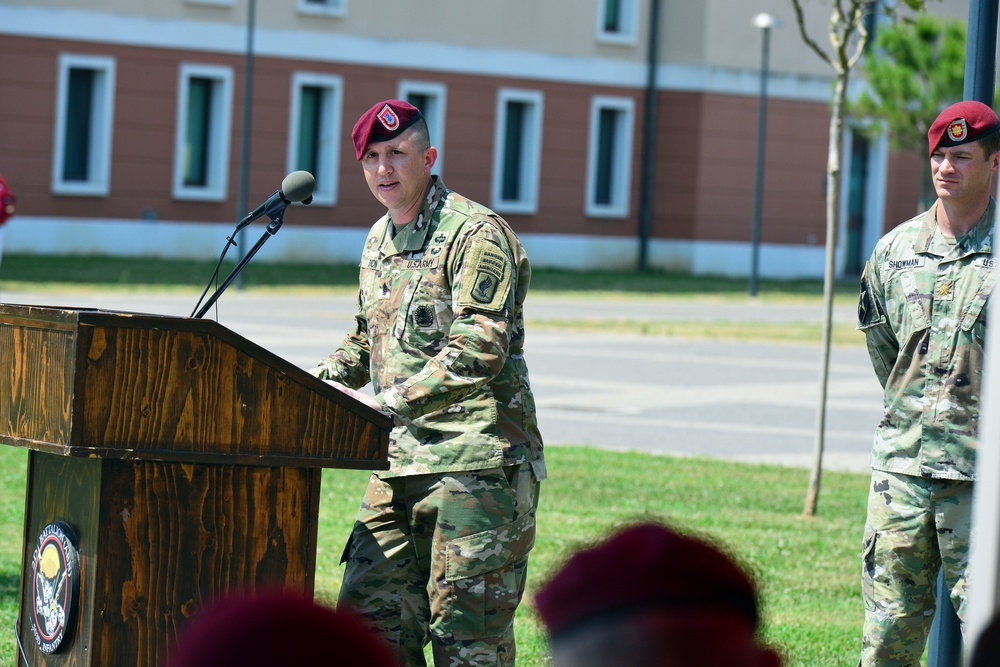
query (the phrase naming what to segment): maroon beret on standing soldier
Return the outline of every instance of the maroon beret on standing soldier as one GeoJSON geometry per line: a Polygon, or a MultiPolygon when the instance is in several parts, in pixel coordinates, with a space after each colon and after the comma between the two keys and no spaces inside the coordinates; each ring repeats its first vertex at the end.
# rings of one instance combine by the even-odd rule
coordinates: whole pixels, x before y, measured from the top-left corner
{"type": "Polygon", "coordinates": [[[963,101],[951,105],[942,111],[929,128],[928,135],[929,153],[931,156],[938,147],[950,147],[976,141],[1000,129],[1000,119],[990,107],[978,101],[963,101]]]}
{"type": "Polygon", "coordinates": [[[352,137],[356,152],[357,160],[361,159],[367,147],[374,142],[388,141],[398,136],[415,123],[421,116],[421,111],[406,101],[391,99],[375,104],[359,118],[352,131],[352,137]]]}

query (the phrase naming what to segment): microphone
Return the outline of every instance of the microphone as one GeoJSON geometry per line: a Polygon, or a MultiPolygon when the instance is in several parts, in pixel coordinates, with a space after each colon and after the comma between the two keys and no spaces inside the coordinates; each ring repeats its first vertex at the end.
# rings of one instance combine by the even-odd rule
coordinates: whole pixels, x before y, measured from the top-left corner
{"type": "Polygon", "coordinates": [[[271,216],[282,211],[292,202],[300,202],[307,205],[311,203],[315,182],[314,176],[306,171],[300,170],[289,173],[283,180],[280,189],[274,193],[258,207],[252,211],[237,224],[236,231],[241,229],[263,215],[271,216]]]}

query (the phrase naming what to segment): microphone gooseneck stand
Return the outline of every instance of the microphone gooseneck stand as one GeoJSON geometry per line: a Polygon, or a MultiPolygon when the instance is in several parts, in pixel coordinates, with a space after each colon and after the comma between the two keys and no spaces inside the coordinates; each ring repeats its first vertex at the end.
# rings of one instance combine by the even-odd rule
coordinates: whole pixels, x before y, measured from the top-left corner
{"type": "MultiPolygon", "coordinates": [[[[235,279],[269,238],[277,233],[283,223],[283,217],[289,202],[282,199],[264,213],[272,220],[254,246],[249,249],[246,254],[222,283],[200,309],[196,306],[191,317],[202,318],[210,308],[235,279]]],[[[237,232],[250,221],[242,221],[237,226],[232,236],[228,237],[217,267],[212,279],[216,277],[226,253],[231,245],[236,245],[234,238],[237,232]]],[[[209,291],[207,286],[205,292],[209,291]]]]}

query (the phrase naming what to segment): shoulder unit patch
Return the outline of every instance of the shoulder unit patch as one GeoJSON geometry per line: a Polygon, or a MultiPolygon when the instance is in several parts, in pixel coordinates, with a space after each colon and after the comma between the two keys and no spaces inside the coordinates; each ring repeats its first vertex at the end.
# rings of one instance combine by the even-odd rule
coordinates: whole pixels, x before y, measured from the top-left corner
{"type": "Polygon", "coordinates": [[[481,239],[474,239],[466,258],[461,289],[458,300],[458,306],[472,306],[483,310],[498,311],[502,309],[506,301],[511,281],[511,269],[507,256],[499,246],[481,239]]]}

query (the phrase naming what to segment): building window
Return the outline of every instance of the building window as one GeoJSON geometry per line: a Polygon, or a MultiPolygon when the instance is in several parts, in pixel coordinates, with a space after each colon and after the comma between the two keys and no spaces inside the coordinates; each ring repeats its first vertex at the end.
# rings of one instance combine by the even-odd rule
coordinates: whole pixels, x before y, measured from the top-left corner
{"type": "Polygon", "coordinates": [[[337,185],[339,178],[339,167],[343,80],[338,76],[298,72],[293,75],[288,150],[288,171],[304,170],[310,172],[316,179],[313,200],[314,204],[334,205],[337,201],[337,185]]]}
{"type": "Polygon", "coordinates": [[[634,100],[627,98],[596,97],[592,100],[591,109],[588,156],[588,173],[586,211],[588,215],[600,217],[627,217],[629,213],[631,182],[632,153],[634,118],[634,100]]]}
{"type": "Polygon", "coordinates": [[[503,89],[498,94],[497,116],[495,132],[492,207],[499,212],[534,214],[538,208],[538,186],[540,170],[542,131],[543,99],[541,92],[503,89]]]}
{"type": "Polygon", "coordinates": [[[298,10],[303,13],[333,16],[342,16],[346,14],[347,8],[347,0],[298,0],[298,10]]]}
{"type": "Polygon", "coordinates": [[[57,194],[103,196],[109,193],[115,81],[115,60],[111,58],[62,54],[59,59],[56,123],[53,160],[52,191],[57,194]]]}
{"type": "Polygon", "coordinates": [[[183,64],[180,71],[175,150],[173,194],[176,199],[213,201],[224,201],[227,195],[232,106],[232,68],[223,67],[183,64]]]}
{"type": "Polygon", "coordinates": [[[442,84],[408,81],[402,81],[399,86],[399,98],[407,101],[419,109],[427,122],[431,143],[438,151],[438,158],[431,172],[439,175],[443,173],[445,146],[446,87],[442,84]]]}
{"type": "Polygon", "coordinates": [[[597,33],[599,41],[629,44],[635,44],[637,36],[637,0],[601,0],[598,2],[597,33]]]}

